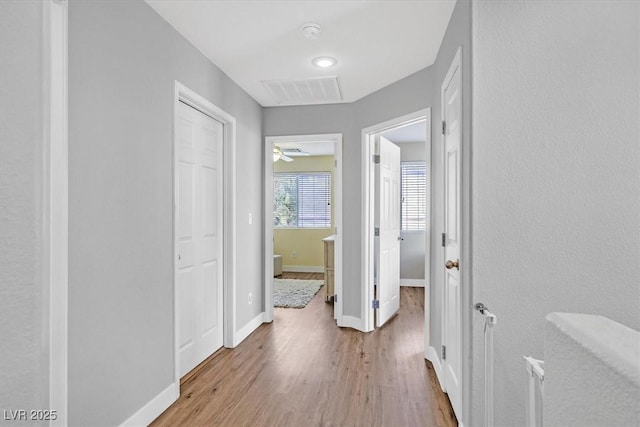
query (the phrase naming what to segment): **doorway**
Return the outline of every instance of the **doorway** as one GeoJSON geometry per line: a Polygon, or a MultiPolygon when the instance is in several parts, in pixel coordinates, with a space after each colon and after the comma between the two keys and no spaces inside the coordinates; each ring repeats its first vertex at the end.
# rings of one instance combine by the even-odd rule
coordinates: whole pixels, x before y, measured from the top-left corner
{"type": "Polygon", "coordinates": [[[342,311],[342,134],[318,134],[314,135],[278,136],[265,137],[265,292],[265,322],[272,322],[274,317],[274,276],[287,271],[297,272],[324,273],[324,287],[319,290],[325,293],[326,300],[333,303],[335,320],[341,327],[342,311]],[[333,263],[327,266],[329,239],[333,253],[333,263]]]}
{"type": "MultiPolygon", "coordinates": [[[[382,229],[376,230],[379,223],[376,213],[380,197],[379,192],[379,185],[376,185],[376,161],[383,162],[376,150],[380,145],[380,141],[388,140],[385,135],[395,138],[410,129],[419,129],[421,145],[426,172],[424,178],[429,175],[431,168],[431,110],[427,108],[362,130],[363,142],[363,231],[363,247],[364,261],[362,275],[363,279],[362,296],[363,331],[368,332],[374,330],[376,325],[376,316],[384,315],[381,319],[389,317],[389,313],[381,313],[380,308],[383,303],[377,295],[384,295],[384,298],[395,293],[400,284],[399,275],[390,280],[390,289],[380,289],[378,274],[381,268],[386,271],[395,271],[384,266],[380,266],[380,260],[376,233],[382,234],[382,229]]],[[[430,220],[424,219],[422,224],[424,228],[424,279],[425,293],[425,324],[427,332],[429,327],[429,288],[426,280],[429,276],[430,268],[430,220]]],[[[431,198],[431,191],[427,181],[423,181],[425,185],[423,202],[427,213],[431,198]]],[[[396,238],[402,243],[404,230],[396,238]]],[[[407,214],[400,209],[400,216],[407,214]]],[[[425,348],[429,337],[425,336],[425,348]]],[[[382,288],[389,285],[382,282],[382,288]]],[[[402,189],[398,188],[398,196],[402,189]]],[[[409,285],[416,285],[412,281],[409,285]]]]}
{"type": "Polygon", "coordinates": [[[174,101],[174,139],[173,143],[174,171],[174,226],[173,231],[174,253],[174,326],[175,380],[178,385],[180,378],[222,346],[233,347],[233,308],[231,297],[234,288],[233,261],[234,234],[233,213],[234,190],[233,169],[235,150],[235,119],[198,94],[176,81],[174,101]]]}

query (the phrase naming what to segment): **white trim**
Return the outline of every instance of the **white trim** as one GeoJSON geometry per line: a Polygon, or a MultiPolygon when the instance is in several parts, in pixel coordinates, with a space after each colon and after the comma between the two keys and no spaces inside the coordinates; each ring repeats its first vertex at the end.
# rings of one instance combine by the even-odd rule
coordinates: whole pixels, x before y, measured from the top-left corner
{"type": "Polygon", "coordinates": [[[400,281],[400,286],[417,287],[425,287],[426,280],[424,279],[405,279],[401,278],[400,281]]]}
{"type": "Polygon", "coordinates": [[[179,383],[173,383],[137,411],[120,425],[121,427],[136,426],[144,426],[148,425],[163,412],[174,402],[179,398],[179,383]]]}
{"type": "Polygon", "coordinates": [[[223,235],[225,252],[223,296],[224,304],[224,336],[223,341],[226,348],[232,346],[235,339],[237,297],[236,274],[236,222],[235,218],[236,212],[236,127],[236,119],[219,109],[217,117],[224,119],[224,142],[226,146],[223,150],[223,162],[224,208],[223,217],[224,231],[223,235]]]}
{"type": "Polygon", "coordinates": [[[273,163],[272,151],[273,141],[266,136],[264,150],[264,180],[265,184],[264,191],[264,255],[265,260],[264,265],[264,322],[273,322],[273,289],[274,267],[273,263],[271,259],[274,254],[273,208],[273,204],[269,202],[273,200],[273,163]]]}
{"type": "Polygon", "coordinates": [[[432,288],[429,284],[425,278],[424,301],[424,340],[424,357],[428,360],[428,353],[431,346],[430,336],[431,322],[431,310],[430,306],[431,296],[431,290],[432,288]]]}
{"type": "Polygon", "coordinates": [[[363,330],[369,332],[374,330],[374,316],[370,306],[374,293],[372,288],[374,283],[374,238],[371,236],[374,225],[373,217],[371,213],[375,212],[374,200],[374,169],[371,165],[371,160],[374,153],[375,136],[364,129],[362,131],[363,152],[362,163],[362,204],[361,208],[362,212],[361,216],[362,220],[362,258],[361,275],[362,279],[361,292],[361,314],[363,330]]]}
{"type": "MultiPolygon", "coordinates": [[[[388,130],[413,124],[422,121],[426,121],[425,146],[429,154],[431,145],[431,108],[427,108],[409,114],[386,121],[379,124],[362,129],[362,149],[363,153],[362,162],[362,196],[361,214],[362,220],[362,251],[363,255],[361,269],[362,282],[361,291],[361,302],[362,324],[365,332],[374,331],[374,310],[369,302],[373,300],[374,292],[374,271],[374,256],[373,217],[375,210],[374,179],[375,168],[371,167],[374,151],[375,136],[388,130]]],[[[430,227],[425,230],[427,242],[425,249],[426,253],[426,258],[429,257],[430,239],[430,227]]],[[[430,155],[425,159],[426,167],[431,170],[430,155]]],[[[425,263],[425,274],[429,274],[430,263],[425,263]]],[[[430,201],[430,182],[427,195],[430,201]]]]}
{"type": "Polygon", "coordinates": [[[425,223],[425,253],[424,257],[425,267],[425,282],[424,305],[424,329],[425,355],[430,345],[431,315],[430,296],[431,288],[428,284],[428,280],[431,280],[431,246],[434,227],[433,220],[434,216],[431,210],[433,189],[433,176],[432,172],[433,168],[432,155],[432,119],[430,115],[431,111],[429,111],[429,118],[426,122],[426,132],[428,139],[425,145],[425,164],[428,169],[429,179],[427,180],[426,197],[426,205],[429,210],[429,221],[425,223]]]}
{"type": "Polygon", "coordinates": [[[49,408],[57,411],[57,418],[48,424],[52,426],[63,426],[68,424],[68,3],[63,0],[48,0],[43,2],[43,95],[44,99],[43,112],[43,125],[42,190],[43,276],[43,326],[45,342],[48,351],[43,352],[47,358],[49,381],[48,396],[49,408]]]}
{"type": "Polygon", "coordinates": [[[442,374],[442,364],[434,347],[430,346],[429,345],[426,356],[425,358],[431,362],[433,366],[440,385],[442,392],[446,392],[444,385],[442,374]]]}
{"type": "MultiPolygon", "coordinates": [[[[444,92],[446,88],[449,84],[454,74],[462,65],[462,47],[460,46],[457,50],[453,58],[446,75],[441,86],[440,101],[441,99],[441,108],[444,108],[444,92]]],[[[444,141],[444,135],[440,134],[443,141],[444,141]]]]}
{"type": "Polygon", "coordinates": [[[362,332],[366,332],[363,327],[362,319],[361,319],[357,317],[347,315],[343,315],[340,322],[338,322],[338,326],[343,327],[347,327],[355,329],[362,332]]]}
{"type": "MultiPolygon", "coordinates": [[[[265,198],[264,203],[264,267],[264,280],[265,322],[273,322],[273,240],[274,236],[273,217],[273,205],[269,201],[273,200],[273,168],[272,147],[274,143],[296,142],[301,143],[321,140],[334,142],[334,157],[336,164],[333,175],[334,189],[334,228],[337,232],[334,241],[334,272],[335,294],[339,296],[337,301],[334,305],[334,317],[340,326],[343,309],[342,293],[343,279],[343,203],[342,197],[343,191],[343,166],[342,156],[343,138],[341,133],[331,134],[297,135],[283,136],[265,136],[264,167],[265,198]]],[[[287,267],[293,266],[283,266],[283,271],[287,267]]]]}
{"type": "Polygon", "coordinates": [[[322,266],[312,266],[290,265],[283,265],[283,271],[288,272],[301,272],[320,273],[324,272],[324,267],[322,266]]]}
{"type": "MultiPolygon", "coordinates": [[[[235,221],[236,191],[235,177],[236,137],[236,122],[235,118],[179,82],[175,81],[174,97],[173,138],[173,199],[174,203],[173,216],[173,246],[174,260],[178,258],[175,232],[177,228],[176,218],[177,166],[177,159],[175,133],[175,123],[177,115],[178,102],[184,101],[214,118],[222,123],[224,128],[223,151],[223,185],[224,191],[223,224],[223,245],[224,249],[223,270],[223,342],[225,347],[232,348],[235,342],[236,296],[236,272],[235,257],[236,235],[235,221]]],[[[174,261],[173,266],[174,294],[174,377],[175,381],[178,385],[180,380],[177,304],[177,272],[174,261]]]]}
{"type": "Polygon", "coordinates": [[[336,231],[334,241],[334,293],[339,296],[334,304],[334,318],[337,324],[340,324],[343,314],[343,298],[344,294],[343,289],[343,238],[344,234],[343,219],[343,143],[342,134],[338,134],[336,137],[334,160],[335,158],[334,181],[334,205],[335,227],[334,231],[336,231]]]}
{"type": "Polygon", "coordinates": [[[234,337],[233,346],[234,348],[238,345],[260,326],[260,325],[264,323],[264,312],[262,312],[256,316],[248,322],[248,323],[235,333],[234,337]]]}

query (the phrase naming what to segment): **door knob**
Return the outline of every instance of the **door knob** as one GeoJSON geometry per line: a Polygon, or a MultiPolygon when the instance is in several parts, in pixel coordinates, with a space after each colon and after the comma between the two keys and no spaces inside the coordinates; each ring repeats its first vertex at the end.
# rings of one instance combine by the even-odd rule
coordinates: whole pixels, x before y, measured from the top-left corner
{"type": "Polygon", "coordinates": [[[450,269],[454,268],[458,270],[459,270],[459,259],[458,259],[455,261],[447,260],[445,264],[446,269],[450,269]]]}

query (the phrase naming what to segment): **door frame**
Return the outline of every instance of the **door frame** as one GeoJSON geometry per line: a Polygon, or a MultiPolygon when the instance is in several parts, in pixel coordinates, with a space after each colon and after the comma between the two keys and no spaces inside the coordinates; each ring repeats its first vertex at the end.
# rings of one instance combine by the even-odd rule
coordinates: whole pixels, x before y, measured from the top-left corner
{"type": "Polygon", "coordinates": [[[43,13],[42,28],[43,53],[42,93],[43,141],[41,163],[41,192],[42,214],[41,219],[42,241],[41,258],[43,262],[41,270],[42,284],[45,297],[43,301],[43,318],[48,319],[48,323],[44,323],[43,345],[49,348],[44,353],[48,359],[48,374],[49,382],[47,390],[50,408],[57,410],[57,417],[48,424],[52,426],[63,426],[68,424],[68,230],[69,217],[68,210],[69,173],[68,138],[68,3],[64,1],[49,0],[42,2],[43,13]]]}
{"type": "MultiPolygon", "coordinates": [[[[374,317],[374,310],[371,303],[374,298],[374,259],[375,253],[374,249],[375,179],[375,170],[373,166],[373,156],[375,152],[375,137],[385,131],[413,124],[422,121],[426,121],[425,150],[425,161],[427,169],[431,171],[431,107],[399,117],[362,129],[362,193],[363,197],[361,206],[362,216],[362,249],[363,259],[361,267],[362,284],[361,289],[361,309],[362,317],[360,331],[369,332],[375,330],[374,317]]],[[[430,272],[430,258],[431,224],[427,220],[425,234],[426,238],[425,253],[425,280],[430,272]]],[[[425,331],[428,331],[430,313],[428,299],[430,286],[426,281],[425,286],[425,331]]],[[[431,207],[431,181],[426,190],[426,200],[427,206],[431,207]]]]}
{"type": "Polygon", "coordinates": [[[343,214],[342,207],[343,203],[342,196],[343,192],[342,185],[342,147],[343,141],[342,132],[333,134],[319,134],[303,135],[269,136],[265,137],[264,166],[264,195],[264,227],[265,231],[264,238],[265,257],[264,262],[264,308],[265,322],[272,322],[274,310],[273,301],[273,240],[274,236],[273,217],[273,159],[272,155],[273,145],[279,143],[296,142],[301,143],[319,141],[330,141],[334,143],[334,151],[335,167],[333,176],[334,200],[334,233],[336,237],[334,241],[334,279],[335,293],[338,297],[334,304],[334,316],[338,326],[343,326],[343,294],[342,290],[343,284],[343,233],[342,220],[343,214]]]}
{"type": "Polygon", "coordinates": [[[234,345],[236,288],[235,253],[236,239],[235,216],[236,197],[235,170],[236,142],[236,122],[235,118],[180,82],[176,80],[174,87],[172,152],[173,160],[173,228],[172,232],[173,262],[174,334],[174,380],[179,390],[180,378],[180,370],[178,330],[177,273],[176,263],[178,257],[176,240],[177,232],[177,203],[178,177],[176,127],[177,114],[179,102],[184,102],[210,116],[223,124],[224,133],[222,146],[223,150],[223,246],[224,250],[223,269],[223,346],[231,349],[234,345]]]}

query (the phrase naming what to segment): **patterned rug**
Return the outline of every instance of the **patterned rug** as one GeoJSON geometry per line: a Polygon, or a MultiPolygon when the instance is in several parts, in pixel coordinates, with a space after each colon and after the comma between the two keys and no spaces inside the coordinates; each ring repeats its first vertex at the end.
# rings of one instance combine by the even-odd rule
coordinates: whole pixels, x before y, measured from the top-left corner
{"type": "Polygon", "coordinates": [[[275,307],[296,308],[304,308],[316,294],[324,284],[324,280],[309,280],[287,279],[280,279],[274,278],[274,284],[273,291],[275,307]]]}

